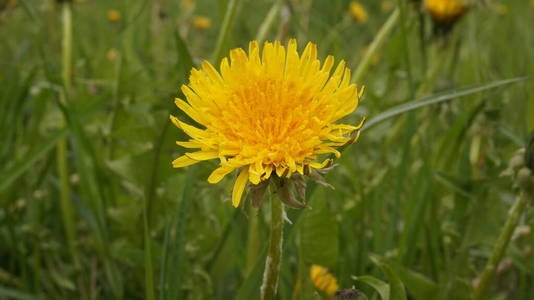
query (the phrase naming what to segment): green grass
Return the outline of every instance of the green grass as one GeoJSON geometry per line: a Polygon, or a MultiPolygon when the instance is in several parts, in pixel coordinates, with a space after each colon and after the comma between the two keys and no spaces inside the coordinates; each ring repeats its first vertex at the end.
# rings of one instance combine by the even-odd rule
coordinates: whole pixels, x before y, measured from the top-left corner
{"type": "MultiPolygon", "coordinates": [[[[269,234],[270,205],[265,202],[259,211],[250,209],[249,198],[244,209],[234,209],[230,203],[232,176],[215,186],[205,181],[216,165],[215,161],[175,170],[170,162],[185,151],[173,143],[186,137],[167,119],[170,113],[183,117],[173,103],[193,66],[204,60],[218,60],[235,47],[246,47],[249,40],[296,37],[301,48],[308,40],[317,43],[321,58],[329,54],[346,61],[367,91],[359,109],[344,122],[357,123],[365,116],[369,119],[357,143],[345,149],[337,167],[326,177],[335,190],[309,183],[307,194],[312,210],[287,210],[292,224],[285,224],[279,299],[314,299],[315,290],[308,275],[311,263],[328,267],[343,288],[359,288],[371,299],[471,299],[474,280],[480,276],[518,193],[511,178],[500,176],[517,149],[523,146],[534,127],[534,68],[534,8],[525,0],[508,0],[509,14],[497,15],[494,8],[498,1],[472,8],[447,37],[432,37],[431,20],[405,1],[391,1],[402,6],[391,27],[382,27],[393,11],[382,12],[379,1],[362,0],[370,16],[366,24],[355,24],[347,13],[348,0],[321,1],[225,0],[173,1],[89,0],[73,2],[72,70],[64,77],[62,9],[55,1],[19,0],[16,7],[0,12],[0,284],[0,299],[258,299],[269,234]],[[213,24],[205,32],[191,27],[192,16],[207,15],[213,24]],[[115,23],[105,18],[108,10],[117,9],[122,17],[115,23]],[[375,40],[376,55],[364,59],[365,48],[375,40]],[[66,196],[71,216],[61,199],[66,196]]],[[[534,237],[532,212],[528,204],[487,293],[487,299],[531,299],[534,294],[534,237]]]]}

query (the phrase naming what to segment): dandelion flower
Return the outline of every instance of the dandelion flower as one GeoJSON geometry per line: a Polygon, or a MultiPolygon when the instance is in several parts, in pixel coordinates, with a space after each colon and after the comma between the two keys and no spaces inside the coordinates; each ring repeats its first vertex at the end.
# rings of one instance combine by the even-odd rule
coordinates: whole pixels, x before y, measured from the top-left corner
{"type": "Polygon", "coordinates": [[[314,286],[319,290],[325,292],[328,296],[330,298],[339,290],[339,286],[337,280],[325,267],[318,265],[312,265],[310,269],[310,277],[314,286]]]}
{"type": "Polygon", "coordinates": [[[444,23],[448,23],[456,21],[459,18],[467,11],[467,6],[463,0],[425,0],[424,5],[425,10],[429,13],[436,22],[444,23]]]}
{"type": "Polygon", "coordinates": [[[232,204],[237,207],[248,182],[256,185],[276,175],[281,178],[297,173],[307,175],[314,169],[321,169],[331,164],[332,160],[323,156],[327,154],[341,155],[334,147],[347,145],[356,140],[362,123],[356,126],[334,123],[355,110],[364,89],[358,90],[355,84],[350,84],[350,71],[342,60],[331,75],[335,58],[328,56],[322,66],[317,57],[317,49],[315,44],[309,42],[301,56],[298,52],[296,40],[290,40],[287,49],[278,42],[266,42],[261,51],[256,40],[249,43],[248,54],[241,48],[231,50],[229,58],[222,59],[219,72],[209,62],[203,62],[199,69],[192,69],[188,84],[181,88],[187,100],[175,99],[175,104],[201,127],[195,127],[170,116],[172,122],[191,138],[187,141],[177,142],[181,147],[197,149],[174,160],[172,164],[176,168],[192,165],[205,160],[219,159],[220,166],[211,173],[207,182],[217,183],[234,170],[240,170],[232,191],[232,204]]]}
{"type": "Polygon", "coordinates": [[[107,19],[111,22],[117,22],[119,21],[121,17],[121,13],[117,10],[113,9],[107,12],[107,19]]]}
{"type": "Polygon", "coordinates": [[[352,1],[350,4],[349,9],[350,13],[357,23],[366,23],[368,19],[368,15],[366,10],[365,9],[362,4],[356,1],[352,1]]]}
{"type": "Polygon", "coordinates": [[[205,16],[194,16],[192,20],[192,24],[195,29],[200,30],[205,30],[211,27],[211,19],[205,16]]]}

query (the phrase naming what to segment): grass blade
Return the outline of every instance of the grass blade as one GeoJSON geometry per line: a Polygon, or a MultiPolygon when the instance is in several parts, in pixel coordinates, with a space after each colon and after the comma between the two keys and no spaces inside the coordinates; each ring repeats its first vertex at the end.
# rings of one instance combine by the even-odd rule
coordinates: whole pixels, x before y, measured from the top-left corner
{"type": "Polygon", "coordinates": [[[217,40],[216,46],[213,55],[213,62],[216,66],[222,58],[225,47],[226,42],[228,38],[230,29],[232,25],[236,15],[237,8],[241,0],[229,0],[227,5],[225,14],[217,40]]]}
{"type": "Polygon", "coordinates": [[[426,97],[421,99],[408,102],[392,108],[374,117],[367,122],[362,130],[368,129],[384,121],[407,112],[415,110],[419,108],[452,100],[458,98],[480,92],[531,79],[534,77],[532,76],[525,76],[523,77],[519,77],[470,86],[451,91],[447,91],[439,94],[426,97]]]}
{"type": "Polygon", "coordinates": [[[51,151],[55,146],[57,142],[63,139],[68,135],[69,131],[67,129],[63,129],[56,132],[51,136],[47,138],[45,143],[39,147],[35,147],[36,151],[33,152],[27,155],[23,161],[13,167],[12,170],[7,170],[3,173],[7,175],[0,181],[0,192],[2,192],[10,186],[13,182],[27,171],[32,167],[34,163],[43,157],[51,151]]]}

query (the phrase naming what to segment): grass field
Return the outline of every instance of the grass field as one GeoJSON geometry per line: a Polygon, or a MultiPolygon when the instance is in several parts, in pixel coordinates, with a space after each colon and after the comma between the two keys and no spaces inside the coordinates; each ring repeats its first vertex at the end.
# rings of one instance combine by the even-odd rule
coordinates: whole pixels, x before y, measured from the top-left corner
{"type": "Polygon", "coordinates": [[[308,41],[316,43],[321,62],[329,55],[345,60],[355,82],[366,89],[357,111],[343,119],[344,124],[358,124],[363,117],[368,118],[357,143],[344,148],[335,168],[325,177],[335,190],[309,181],[305,192],[310,209],[286,209],[288,221],[284,225],[284,241],[277,299],[328,299],[333,295],[323,287],[337,281],[336,289],[357,288],[370,299],[393,300],[534,299],[534,222],[531,186],[519,184],[515,176],[502,176],[518,149],[524,147],[534,127],[534,22],[534,2],[523,0],[475,0],[464,16],[439,33],[418,1],[360,0],[368,17],[351,15],[350,0],[80,0],[75,2],[44,0],[0,0],[0,30],[0,299],[259,299],[269,240],[272,199],[266,198],[259,209],[252,208],[249,192],[237,209],[230,202],[235,172],[216,185],[206,180],[219,163],[210,161],[183,168],[172,168],[171,162],[188,150],[174,144],[188,137],[168,120],[171,114],[195,124],[174,105],[174,97],[183,97],[180,86],[188,83],[191,68],[207,59],[215,65],[235,47],[247,48],[249,41],[298,40],[300,53],[308,41]],[[329,269],[322,286],[310,273],[312,264],[329,269]]]}

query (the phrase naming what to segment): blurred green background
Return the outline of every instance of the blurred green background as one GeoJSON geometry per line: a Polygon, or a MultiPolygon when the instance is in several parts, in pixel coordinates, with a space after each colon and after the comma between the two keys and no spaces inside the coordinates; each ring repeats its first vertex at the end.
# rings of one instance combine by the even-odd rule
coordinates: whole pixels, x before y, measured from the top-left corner
{"type": "MultiPolygon", "coordinates": [[[[0,299],[258,299],[268,234],[269,205],[253,211],[248,200],[243,208],[234,209],[229,202],[232,177],[214,186],[205,181],[216,162],[172,170],[171,161],[185,151],[173,143],[186,137],[167,119],[170,113],[184,117],[172,103],[192,66],[216,56],[217,44],[222,55],[255,39],[297,38],[301,49],[309,41],[317,43],[321,59],[330,53],[355,70],[387,18],[400,8],[400,16],[371,59],[358,84],[365,85],[367,91],[357,111],[344,122],[356,123],[364,116],[371,118],[392,107],[431,95],[450,95],[459,88],[478,84],[484,91],[416,110],[377,124],[362,133],[359,141],[345,150],[338,166],[326,177],[336,190],[308,185],[309,211],[289,210],[286,226],[279,299],[313,299],[327,296],[312,284],[309,273],[311,263],[327,267],[343,289],[354,286],[364,291],[370,299],[380,299],[378,292],[352,276],[370,276],[390,284],[392,292],[404,286],[409,299],[468,299],[517,194],[512,178],[500,176],[514,152],[525,144],[529,131],[534,129],[534,85],[531,79],[490,89],[487,83],[534,74],[534,4],[524,0],[477,1],[447,34],[435,35],[431,19],[415,1],[360,0],[367,13],[367,20],[356,20],[349,11],[349,0],[188,0],[82,0],[72,2],[72,68],[63,75],[64,12],[59,0],[4,0],[0,2],[0,244],[0,299]],[[227,30],[222,25],[225,15],[230,15],[227,30]]],[[[485,299],[534,299],[534,240],[532,212],[523,215],[485,299]]]]}

